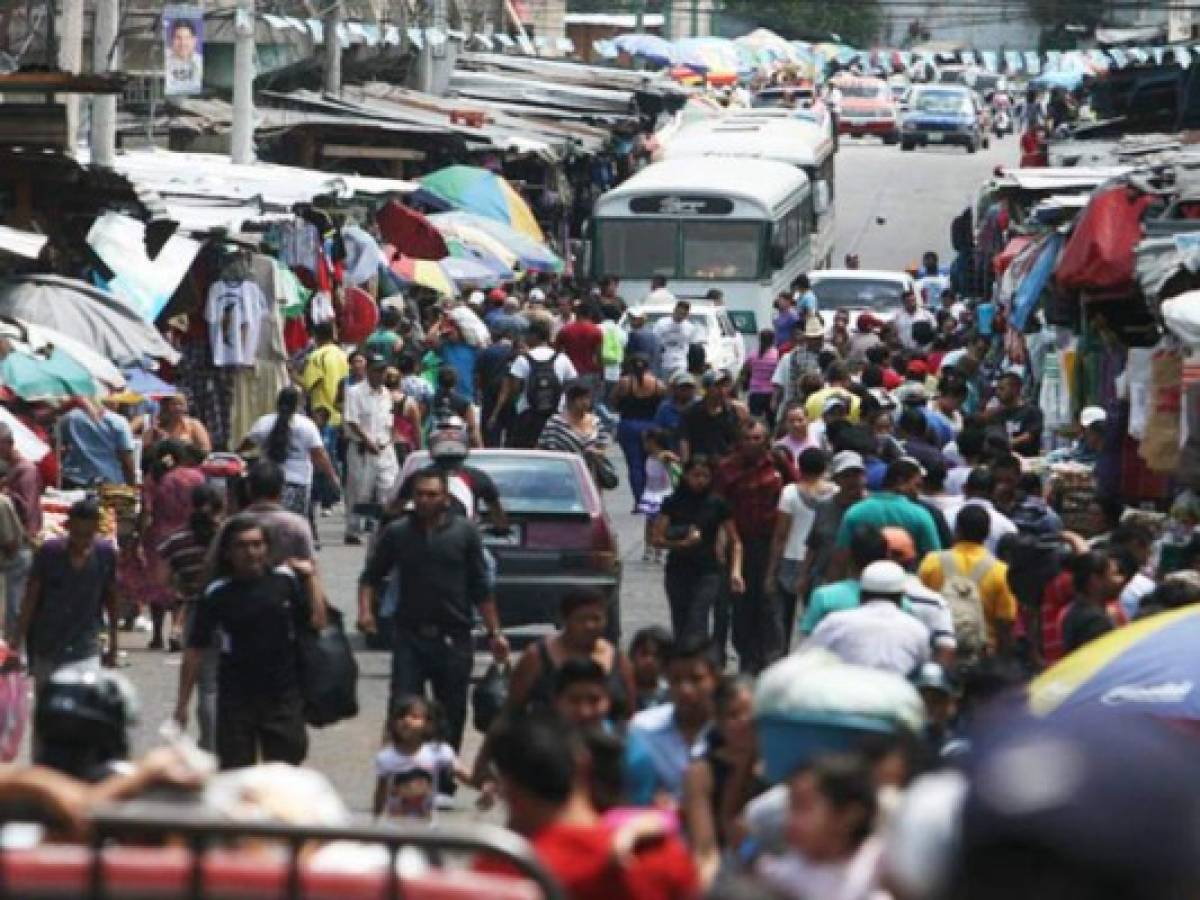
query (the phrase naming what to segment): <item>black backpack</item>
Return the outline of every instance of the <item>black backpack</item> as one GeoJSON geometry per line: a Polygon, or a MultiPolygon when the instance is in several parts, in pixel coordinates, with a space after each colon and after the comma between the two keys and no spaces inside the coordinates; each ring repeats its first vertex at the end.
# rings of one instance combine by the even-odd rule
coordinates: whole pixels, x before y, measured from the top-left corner
{"type": "Polygon", "coordinates": [[[526,398],[530,411],[541,416],[550,416],[557,412],[559,407],[563,386],[555,367],[559,355],[556,351],[547,361],[537,361],[528,353],[524,354],[529,366],[529,374],[526,384],[526,398]]]}

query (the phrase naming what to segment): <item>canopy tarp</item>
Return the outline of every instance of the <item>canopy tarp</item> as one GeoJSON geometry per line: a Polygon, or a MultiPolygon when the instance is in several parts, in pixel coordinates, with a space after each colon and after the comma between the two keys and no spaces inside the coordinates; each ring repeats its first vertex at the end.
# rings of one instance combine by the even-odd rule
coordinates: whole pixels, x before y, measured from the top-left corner
{"type": "Polygon", "coordinates": [[[1141,218],[1153,197],[1133,189],[1126,184],[1117,184],[1097,191],[1078,219],[1074,231],[1064,248],[1054,277],[1057,286],[1066,292],[1090,291],[1110,293],[1134,287],[1135,262],[1134,251],[1143,234],[1141,218]]]}

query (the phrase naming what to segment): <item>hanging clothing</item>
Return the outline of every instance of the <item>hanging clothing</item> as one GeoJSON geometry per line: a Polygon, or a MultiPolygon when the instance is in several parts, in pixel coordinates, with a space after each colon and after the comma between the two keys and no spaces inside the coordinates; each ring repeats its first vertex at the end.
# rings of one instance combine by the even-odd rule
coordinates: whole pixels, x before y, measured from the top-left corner
{"type": "Polygon", "coordinates": [[[289,266],[307,269],[311,272],[316,272],[319,264],[321,240],[318,230],[312,223],[301,219],[296,219],[292,221],[280,223],[278,227],[279,255],[282,262],[289,266]]]}
{"type": "Polygon", "coordinates": [[[219,367],[249,366],[255,361],[263,320],[268,315],[268,302],[258,285],[251,281],[238,281],[218,280],[210,287],[205,309],[205,320],[208,324],[213,363],[219,367]]]}
{"type": "Polygon", "coordinates": [[[214,450],[227,450],[231,442],[231,423],[234,369],[214,366],[209,345],[204,339],[185,341],[180,348],[181,358],[177,371],[177,384],[191,399],[191,407],[196,417],[207,425],[214,450]]]}

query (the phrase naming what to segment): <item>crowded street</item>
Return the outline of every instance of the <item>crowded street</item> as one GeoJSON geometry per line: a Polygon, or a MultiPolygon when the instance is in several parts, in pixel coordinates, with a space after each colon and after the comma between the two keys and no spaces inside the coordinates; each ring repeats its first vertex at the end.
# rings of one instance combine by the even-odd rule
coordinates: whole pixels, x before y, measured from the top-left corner
{"type": "MultiPolygon", "coordinates": [[[[867,268],[900,269],[916,263],[926,250],[949,254],[949,235],[945,223],[962,208],[980,182],[995,166],[1009,164],[1017,150],[1013,140],[995,142],[991,149],[970,157],[951,149],[929,149],[905,157],[873,140],[843,142],[838,175],[838,255],[857,251],[867,268]]],[[[368,745],[378,737],[378,726],[388,699],[388,656],[384,653],[367,651],[356,637],[360,665],[359,698],[363,715],[313,734],[311,764],[329,776],[340,793],[357,811],[368,812],[374,784],[371,772],[345,751],[347,747],[368,745]]],[[[623,629],[629,636],[642,627],[669,622],[660,566],[642,563],[643,519],[630,513],[632,506],[626,483],[606,498],[618,535],[624,568],[621,595],[623,629]]],[[[133,747],[141,752],[156,745],[164,711],[173,704],[178,657],[144,651],[132,639],[127,672],[140,693],[143,715],[133,732],[133,747]]],[[[341,517],[318,520],[322,535],[321,562],[332,600],[352,622],[355,612],[356,587],[364,558],[363,547],[343,545],[341,517]]],[[[481,674],[488,660],[484,647],[477,656],[476,675],[481,674]]],[[[465,802],[457,814],[471,819],[479,815],[465,802]]],[[[468,734],[468,754],[478,745],[479,735],[468,734]]],[[[545,629],[529,629],[516,634],[537,634],[545,629]]]]}
{"type": "Polygon", "coordinates": [[[1200,15],[1172,4],[1015,10],[899,2],[639,2],[632,12],[589,0],[521,2],[36,0],[0,6],[0,493],[0,895],[22,898],[564,900],[1149,900],[1200,896],[1200,656],[1200,118],[1200,15]]]}

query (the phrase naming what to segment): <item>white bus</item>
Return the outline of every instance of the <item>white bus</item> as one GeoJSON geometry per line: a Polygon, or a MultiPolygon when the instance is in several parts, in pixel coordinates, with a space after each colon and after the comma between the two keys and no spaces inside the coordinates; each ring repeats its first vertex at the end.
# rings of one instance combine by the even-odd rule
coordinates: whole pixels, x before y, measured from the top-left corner
{"type": "Polygon", "coordinates": [[[813,199],[808,179],[803,170],[771,160],[743,159],[732,165],[728,158],[702,157],[656,162],[597,200],[589,232],[589,272],[594,278],[613,274],[621,279],[622,292],[633,305],[649,293],[652,276],[666,276],[669,290],[679,298],[703,298],[710,289],[720,288],[732,320],[748,342],[773,319],[773,299],[799,275],[813,267],[811,224],[813,199]]]}
{"type": "Polygon", "coordinates": [[[662,151],[662,159],[675,159],[700,156],[730,156],[766,159],[793,165],[804,170],[813,188],[813,219],[810,226],[815,266],[819,268],[833,265],[836,226],[834,197],[835,187],[835,145],[825,131],[815,124],[784,115],[787,110],[754,110],[732,113],[726,117],[693,123],[675,133],[662,151]]]}

